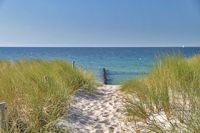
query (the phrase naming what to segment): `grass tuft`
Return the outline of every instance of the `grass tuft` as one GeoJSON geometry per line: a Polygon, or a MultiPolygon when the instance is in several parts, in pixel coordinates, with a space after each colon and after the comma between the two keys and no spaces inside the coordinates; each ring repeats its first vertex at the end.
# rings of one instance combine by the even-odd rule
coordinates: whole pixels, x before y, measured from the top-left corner
{"type": "MultiPolygon", "coordinates": [[[[130,97],[127,101],[127,113],[129,117],[133,120],[137,121],[141,119],[149,123],[149,117],[154,114],[158,114],[163,111],[165,112],[167,119],[171,126],[170,130],[183,129],[183,128],[188,132],[198,132],[200,128],[200,66],[200,55],[197,55],[189,59],[185,59],[185,58],[179,55],[175,56],[168,55],[162,59],[153,69],[149,74],[144,77],[131,80],[122,85],[122,91],[131,94],[137,94],[130,97]],[[140,100],[132,100],[134,99],[138,99],[140,100]],[[131,103],[130,101],[135,101],[131,103]]],[[[159,126],[153,122],[150,121],[151,125],[159,126]]]]}
{"type": "Polygon", "coordinates": [[[0,101],[5,101],[8,105],[8,132],[43,132],[51,130],[55,120],[59,118],[65,112],[71,98],[71,97],[77,89],[83,89],[90,90],[94,89],[97,84],[94,76],[90,73],[78,68],[72,68],[71,64],[66,63],[68,62],[53,60],[54,61],[34,60],[20,60],[15,62],[7,61],[0,61],[0,101]]]}

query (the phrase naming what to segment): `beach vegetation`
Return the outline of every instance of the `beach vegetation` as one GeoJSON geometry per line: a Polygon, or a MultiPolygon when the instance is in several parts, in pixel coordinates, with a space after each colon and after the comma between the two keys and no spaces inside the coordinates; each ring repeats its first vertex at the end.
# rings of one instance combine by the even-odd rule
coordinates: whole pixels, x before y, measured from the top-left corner
{"type": "Polygon", "coordinates": [[[148,129],[152,131],[159,132],[166,132],[164,131],[175,132],[179,131],[186,132],[200,132],[200,66],[200,55],[196,55],[190,58],[185,58],[180,55],[167,55],[159,61],[148,74],[142,77],[136,78],[126,82],[122,86],[121,90],[128,94],[126,109],[127,114],[130,121],[142,121],[148,125],[148,129]]]}
{"type": "Polygon", "coordinates": [[[7,121],[7,126],[8,132],[13,133],[27,133],[50,132],[54,132],[54,125],[55,121],[65,113],[69,106],[71,98],[75,92],[79,89],[83,89],[88,91],[92,91],[95,87],[97,83],[93,74],[77,67],[73,68],[72,69],[72,65],[64,61],[54,60],[24,60],[12,61],[0,60],[0,101],[5,101],[7,104],[7,110],[8,114],[7,121]]]}

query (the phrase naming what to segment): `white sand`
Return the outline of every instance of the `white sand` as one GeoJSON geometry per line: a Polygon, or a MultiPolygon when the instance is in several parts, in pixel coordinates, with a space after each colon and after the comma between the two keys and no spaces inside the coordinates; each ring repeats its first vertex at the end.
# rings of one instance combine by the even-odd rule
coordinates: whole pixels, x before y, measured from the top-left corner
{"type": "MultiPolygon", "coordinates": [[[[58,120],[55,127],[62,129],[67,130],[71,133],[135,133],[139,132],[142,133],[146,133],[146,128],[148,127],[145,123],[141,122],[133,123],[135,122],[128,122],[125,112],[124,106],[125,96],[127,97],[127,95],[123,95],[119,90],[120,86],[114,85],[105,85],[98,88],[94,94],[95,95],[88,94],[84,91],[80,91],[76,94],[72,103],[71,102],[71,107],[68,115],[58,120]]],[[[149,119],[156,123],[163,131],[169,131],[172,129],[172,125],[169,123],[175,123],[180,125],[180,122],[175,119],[169,121],[165,113],[162,111],[156,114],[151,114],[149,119]]],[[[177,131],[185,131],[185,129],[180,128],[179,130],[177,127],[177,131]]],[[[179,127],[185,127],[184,125],[179,127]]]]}
{"type": "Polygon", "coordinates": [[[68,115],[59,120],[56,126],[63,129],[68,129],[70,132],[75,133],[113,133],[111,132],[117,133],[117,132],[121,133],[125,132],[126,133],[132,133],[136,131],[136,128],[134,123],[132,123],[126,122],[126,116],[124,113],[123,106],[124,102],[123,97],[119,90],[119,86],[115,85],[104,85],[106,86],[99,87],[95,93],[95,95],[90,95],[83,92],[78,92],[75,97],[74,99],[74,103],[72,103],[71,109],[68,115]]]}

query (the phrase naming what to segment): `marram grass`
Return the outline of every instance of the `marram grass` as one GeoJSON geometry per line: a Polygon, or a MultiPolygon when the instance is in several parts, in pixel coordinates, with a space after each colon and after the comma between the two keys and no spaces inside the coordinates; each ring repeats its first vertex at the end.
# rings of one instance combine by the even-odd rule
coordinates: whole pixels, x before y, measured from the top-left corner
{"type": "Polygon", "coordinates": [[[71,65],[63,61],[59,61],[27,60],[21,60],[16,62],[6,61],[0,61],[0,101],[5,101],[8,106],[8,132],[14,132],[12,133],[23,132],[51,132],[54,123],[56,119],[60,117],[66,110],[67,105],[69,104],[70,98],[77,89],[85,89],[90,90],[96,87],[96,81],[94,77],[91,73],[85,71],[78,68],[73,69],[71,65]]]}
{"type": "MultiPolygon", "coordinates": [[[[143,77],[134,79],[129,81],[122,85],[122,91],[127,92],[130,94],[134,94],[127,100],[126,110],[130,120],[138,121],[141,120],[149,124],[149,117],[154,114],[164,111],[166,114],[168,121],[170,121],[171,127],[170,131],[175,132],[180,129],[184,130],[186,132],[200,132],[200,55],[197,55],[191,58],[187,59],[179,55],[173,56],[168,55],[159,62],[153,69],[149,74],[143,77]],[[171,122],[171,120],[177,121],[179,122],[171,122]]],[[[158,132],[163,132],[163,129],[157,125],[153,122],[150,124],[155,124],[151,130],[158,132]]]]}

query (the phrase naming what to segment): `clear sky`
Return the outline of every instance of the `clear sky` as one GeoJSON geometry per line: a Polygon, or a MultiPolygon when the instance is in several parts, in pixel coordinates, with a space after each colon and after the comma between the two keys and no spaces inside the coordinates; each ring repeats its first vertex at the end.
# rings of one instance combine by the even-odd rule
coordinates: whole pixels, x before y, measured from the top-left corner
{"type": "Polygon", "coordinates": [[[183,45],[188,46],[200,46],[200,0],[0,0],[0,46],[64,46],[68,47],[79,46],[112,46],[181,46],[183,45]]]}

